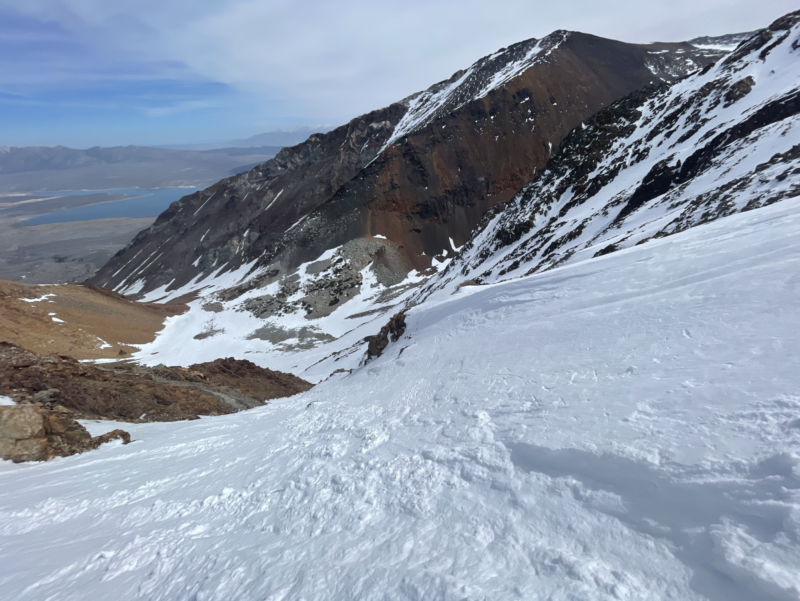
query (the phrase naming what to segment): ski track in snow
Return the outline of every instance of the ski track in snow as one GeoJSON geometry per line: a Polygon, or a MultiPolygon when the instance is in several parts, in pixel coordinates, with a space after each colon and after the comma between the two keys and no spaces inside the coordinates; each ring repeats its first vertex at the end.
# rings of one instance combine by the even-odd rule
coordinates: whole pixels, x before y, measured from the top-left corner
{"type": "MultiPolygon", "coordinates": [[[[190,422],[125,425],[135,440],[128,446],[113,442],[87,454],[34,465],[0,464],[0,589],[4,598],[17,600],[150,599],[176,600],[349,599],[569,599],[782,600],[800,598],[800,319],[800,200],[796,199],[724,219],[605,257],[490,286],[470,286],[443,301],[421,305],[409,312],[407,333],[376,360],[348,375],[338,374],[305,394],[242,413],[190,422]]],[[[90,423],[93,435],[116,427],[116,423],[90,423]]]]}

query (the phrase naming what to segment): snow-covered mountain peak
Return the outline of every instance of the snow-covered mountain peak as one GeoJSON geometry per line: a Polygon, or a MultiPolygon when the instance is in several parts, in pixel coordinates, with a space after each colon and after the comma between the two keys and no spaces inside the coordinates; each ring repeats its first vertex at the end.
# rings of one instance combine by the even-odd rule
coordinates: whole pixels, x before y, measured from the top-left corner
{"type": "Polygon", "coordinates": [[[304,144],[282,150],[274,159],[175,203],[98,273],[93,283],[145,300],[190,302],[190,313],[170,322],[157,341],[136,357],[149,364],[169,361],[188,364],[225,355],[242,357],[316,381],[343,367],[357,365],[363,355],[362,341],[376,332],[425,280],[448,263],[489,208],[511,199],[542,168],[574,127],[617,100],[653,81],[672,82],[725,54],[698,50],[688,44],[629,44],[581,33],[558,31],[544,38],[520,42],[487,56],[422,93],[360,117],[328,133],[311,136],[304,144]]]}

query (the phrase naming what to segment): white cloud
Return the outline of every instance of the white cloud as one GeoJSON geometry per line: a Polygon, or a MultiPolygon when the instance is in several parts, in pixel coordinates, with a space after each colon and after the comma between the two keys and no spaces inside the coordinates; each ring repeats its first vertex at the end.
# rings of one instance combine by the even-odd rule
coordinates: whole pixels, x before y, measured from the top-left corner
{"type": "Polygon", "coordinates": [[[555,29],[574,29],[633,42],[686,39],[700,35],[729,33],[761,27],[782,14],[796,8],[794,0],[762,0],[755,9],[752,0],[608,0],[602,3],[583,0],[560,1],[496,0],[491,3],[475,0],[452,1],[408,0],[402,2],[378,0],[325,1],[249,0],[178,2],[174,0],[28,0],[24,3],[0,0],[0,4],[42,19],[56,20],[99,50],[126,60],[176,61],[200,77],[228,84],[257,98],[287,100],[297,114],[305,115],[312,121],[341,122],[360,113],[386,105],[446,77],[480,57],[510,43],[546,34],[555,29]]]}

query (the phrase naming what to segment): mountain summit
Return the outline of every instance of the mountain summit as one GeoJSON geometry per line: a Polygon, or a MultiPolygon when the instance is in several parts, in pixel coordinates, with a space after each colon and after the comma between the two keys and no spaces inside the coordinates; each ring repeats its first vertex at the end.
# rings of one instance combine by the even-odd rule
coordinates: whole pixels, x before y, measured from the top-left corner
{"type": "Polygon", "coordinates": [[[478,284],[502,281],[625,249],[730,215],[773,204],[800,195],[800,132],[798,122],[800,111],[800,43],[796,39],[800,13],[793,13],[775,22],[770,28],[755,34],[717,64],[670,87],[650,85],[603,110],[570,133],[544,170],[509,203],[487,214],[465,248],[444,274],[429,285],[428,292],[455,289],[465,278],[478,284]]]}

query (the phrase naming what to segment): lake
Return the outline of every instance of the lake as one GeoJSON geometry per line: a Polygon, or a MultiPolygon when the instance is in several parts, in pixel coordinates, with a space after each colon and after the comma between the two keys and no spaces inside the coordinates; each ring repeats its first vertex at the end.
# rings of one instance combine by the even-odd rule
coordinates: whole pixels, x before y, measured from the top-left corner
{"type": "Polygon", "coordinates": [[[79,206],[37,216],[27,221],[22,225],[34,225],[126,217],[140,218],[157,216],[165,210],[172,202],[201,189],[188,187],[177,187],[153,190],[121,189],[47,192],[48,196],[63,197],[76,197],[97,194],[124,195],[128,198],[95,204],[79,206]]]}

